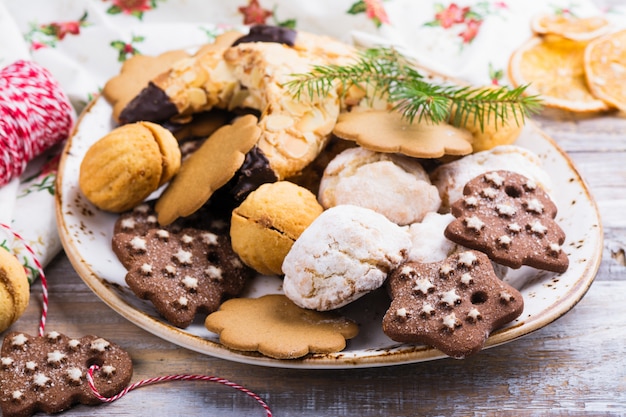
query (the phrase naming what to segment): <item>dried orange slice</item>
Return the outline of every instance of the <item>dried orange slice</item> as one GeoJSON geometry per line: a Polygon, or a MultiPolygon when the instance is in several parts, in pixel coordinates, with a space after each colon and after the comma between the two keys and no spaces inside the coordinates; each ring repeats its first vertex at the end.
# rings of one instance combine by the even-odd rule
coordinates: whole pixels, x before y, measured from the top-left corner
{"type": "Polygon", "coordinates": [[[543,101],[544,106],[576,112],[597,112],[607,110],[611,107],[605,102],[595,97],[588,88],[584,68],[584,54],[587,42],[576,41],[553,35],[533,36],[510,56],[508,69],[510,82],[516,87],[529,84],[525,92],[529,95],[538,95],[543,101]]]}
{"type": "Polygon", "coordinates": [[[550,34],[558,35],[572,40],[581,41],[587,41],[607,33],[610,29],[610,23],[605,17],[597,16],[580,18],[567,14],[542,14],[534,17],[531,21],[531,27],[534,32],[541,35],[550,34]]]}
{"type": "Polygon", "coordinates": [[[599,38],[589,43],[585,50],[584,61],[587,84],[594,95],[621,110],[626,112],[626,29],[618,32],[609,34],[599,38]]]}

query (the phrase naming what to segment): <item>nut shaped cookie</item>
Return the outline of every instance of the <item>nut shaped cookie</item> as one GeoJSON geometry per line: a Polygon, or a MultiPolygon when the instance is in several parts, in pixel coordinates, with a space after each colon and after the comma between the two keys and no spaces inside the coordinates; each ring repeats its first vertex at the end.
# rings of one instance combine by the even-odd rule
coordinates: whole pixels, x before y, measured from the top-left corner
{"type": "Polygon", "coordinates": [[[71,338],[52,330],[44,336],[31,336],[23,333],[13,332],[6,335],[2,347],[0,362],[0,406],[3,417],[27,417],[40,411],[48,414],[61,412],[77,404],[97,405],[103,402],[93,394],[88,384],[87,374],[91,364],[100,367],[93,372],[95,387],[102,396],[109,397],[116,395],[130,383],[133,370],[132,361],[128,353],[115,344],[93,335],[76,338],[71,338]]]}
{"type": "Polygon", "coordinates": [[[516,318],[522,313],[524,304],[521,294],[514,288],[501,280],[495,275],[490,261],[485,254],[472,250],[468,250],[450,256],[442,261],[427,263],[408,262],[401,265],[391,274],[386,284],[392,301],[383,319],[383,331],[392,339],[398,342],[429,345],[454,358],[464,358],[480,351],[491,332],[516,318]]]}
{"type": "Polygon", "coordinates": [[[23,266],[15,256],[0,246],[0,332],[4,331],[14,323],[24,312],[29,304],[30,294],[30,288],[27,276],[23,266]]]}
{"type": "Polygon", "coordinates": [[[253,299],[237,298],[224,302],[218,311],[209,315],[204,322],[209,331],[219,334],[221,343],[229,348],[242,351],[255,351],[275,359],[293,359],[300,358],[308,354],[338,352],[345,348],[346,340],[355,337],[358,333],[358,325],[350,320],[332,312],[320,312],[304,309],[297,306],[282,294],[272,294],[253,299]]]}
{"type": "Polygon", "coordinates": [[[87,151],[80,165],[79,186],[85,197],[97,207],[103,210],[119,213],[130,209],[140,203],[159,187],[169,180],[178,172],[181,162],[181,155],[177,140],[170,132],[158,125],[148,122],[138,122],[116,128],[93,144],[87,151]]]}
{"type": "Polygon", "coordinates": [[[451,211],[455,218],[445,229],[445,236],[460,245],[485,252],[495,262],[516,269],[526,265],[539,269],[560,273],[565,272],[569,265],[568,257],[562,247],[565,240],[565,233],[556,222],[557,207],[547,194],[532,180],[520,174],[503,170],[487,172],[473,179],[465,185],[463,198],[452,204],[451,211]]]}
{"type": "Polygon", "coordinates": [[[294,243],[304,230],[322,213],[323,209],[314,195],[309,190],[287,181],[263,184],[249,195],[232,213],[230,235],[233,249],[239,256],[243,262],[260,273],[280,275],[282,271],[281,267],[284,259],[294,243]]]}
{"type": "Polygon", "coordinates": [[[343,139],[354,141],[364,148],[377,152],[400,153],[411,157],[422,158],[438,158],[448,155],[462,156],[472,153],[472,135],[469,131],[455,127],[446,123],[435,124],[425,120],[421,121],[415,120],[411,123],[404,119],[400,113],[391,111],[378,110],[360,111],[342,113],[339,117],[332,133],[343,139]]]}
{"type": "Polygon", "coordinates": [[[159,223],[167,226],[179,217],[188,216],[198,210],[211,196],[218,189],[227,183],[235,174],[244,162],[246,153],[252,149],[259,139],[261,131],[257,124],[257,117],[250,115],[246,115],[236,120],[230,125],[225,125],[212,134],[200,147],[183,162],[178,173],[159,198],[156,205],[159,223]]]}

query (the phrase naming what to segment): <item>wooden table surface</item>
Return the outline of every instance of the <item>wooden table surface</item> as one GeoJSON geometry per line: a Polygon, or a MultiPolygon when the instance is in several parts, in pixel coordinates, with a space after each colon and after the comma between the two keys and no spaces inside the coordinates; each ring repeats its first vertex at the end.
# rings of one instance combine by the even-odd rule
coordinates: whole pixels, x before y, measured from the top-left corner
{"type": "MultiPolygon", "coordinates": [[[[63,253],[46,268],[50,297],[48,327],[72,336],[95,334],[115,342],[130,352],[135,366],[133,381],[156,376],[183,373],[219,376],[242,385],[259,395],[269,406],[275,416],[397,416],[504,415],[517,416],[546,415],[583,416],[626,416],[626,215],[626,116],[618,114],[579,118],[569,115],[545,113],[533,120],[567,151],[589,186],[599,206],[605,235],[602,263],[594,283],[582,301],[567,314],[549,326],[513,342],[486,350],[466,360],[442,359],[423,363],[364,369],[340,370],[302,370],[269,368],[230,362],[186,350],[143,331],[116,313],[94,295],[78,276],[63,253]]],[[[96,407],[79,406],[63,414],[67,416],[173,416],[184,415],[261,416],[266,413],[251,397],[221,384],[195,381],[170,383],[144,387],[113,403],[96,407]]],[[[40,313],[41,287],[34,285],[33,299],[27,312],[11,329],[35,334],[40,313]]]]}

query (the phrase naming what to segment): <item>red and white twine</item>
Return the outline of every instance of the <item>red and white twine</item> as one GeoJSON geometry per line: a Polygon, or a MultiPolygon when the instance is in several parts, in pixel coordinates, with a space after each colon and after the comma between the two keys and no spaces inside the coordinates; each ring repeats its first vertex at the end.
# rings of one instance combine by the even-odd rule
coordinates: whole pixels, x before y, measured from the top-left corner
{"type": "Polygon", "coordinates": [[[0,227],[3,228],[17,239],[31,256],[31,258],[36,268],[42,283],[42,311],[39,326],[39,336],[43,336],[45,333],[45,328],[48,311],[48,290],[46,277],[41,264],[37,257],[35,252],[32,248],[21,235],[13,230],[7,225],[3,223],[0,223],[0,227]]]}
{"type": "Polygon", "coordinates": [[[173,381],[197,381],[216,382],[238,390],[246,394],[256,400],[266,412],[267,417],[271,417],[272,413],[269,407],[258,395],[242,386],[220,377],[201,375],[171,375],[158,377],[142,380],[132,384],[113,397],[105,397],[99,394],[95,386],[93,378],[93,373],[98,369],[98,365],[92,365],[89,369],[87,376],[88,383],[92,391],[97,398],[104,402],[112,402],[124,396],[129,392],[137,388],[148,385],[173,381]]]}
{"type": "MultiPolygon", "coordinates": [[[[0,186],[4,185],[12,179],[21,175],[29,161],[47,149],[68,137],[74,121],[72,108],[68,98],[47,70],[29,61],[18,61],[0,70],[0,186]]],[[[94,395],[103,402],[112,402],[124,396],[129,392],[142,386],[173,381],[198,381],[216,382],[236,389],[255,399],[269,417],[273,416],[269,406],[256,394],[242,386],[220,377],[200,375],[176,375],[164,376],[142,380],[132,384],[113,397],[103,397],[97,390],[93,381],[93,373],[98,367],[93,365],[88,372],[88,383],[94,395]]],[[[0,223],[0,227],[5,229],[19,240],[32,257],[42,283],[42,311],[39,326],[39,336],[44,336],[48,312],[48,288],[45,273],[34,251],[23,238],[6,224],[0,223]]]]}
{"type": "Polygon", "coordinates": [[[72,106],[68,98],[54,78],[46,69],[31,61],[19,60],[0,70],[0,186],[4,185],[12,179],[21,175],[29,161],[47,149],[68,137],[74,121],[72,106]]]}
{"type": "MultiPolygon", "coordinates": [[[[272,412],[268,405],[255,393],[240,385],[223,378],[214,376],[187,374],[170,375],[157,377],[141,380],[130,385],[117,394],[111,397],[104,397],[98,391],[94,383],[93,374],[99,367],[93,364],[89,369],[87,375],[88,384],[94,396],[103,402],[109,403],[120,399],[131,391],[143,386],[174,381],[195,381],[216,382],[233,388],[251,397],[265,410],[267,417],[272,417],[272,412]]],[[[48,289],[47,280],[41,264],[38,260],[34,251],[21,235],[14,231],[6,224],[0,222],[0,227],[5,229],[21,242],[24,247],[31,255],[40,277],[42,285],[42,310],[39,327],[39,337],[44,336],[48,312],[48,289]]]]}

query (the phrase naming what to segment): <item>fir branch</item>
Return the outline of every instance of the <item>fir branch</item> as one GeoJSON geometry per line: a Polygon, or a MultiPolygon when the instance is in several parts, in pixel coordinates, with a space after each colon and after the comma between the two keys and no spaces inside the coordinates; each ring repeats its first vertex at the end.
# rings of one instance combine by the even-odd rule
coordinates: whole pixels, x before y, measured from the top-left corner
{"type": "Polygon", "coordinates": [[[428,82],[409,60],[393,48],[370,48],[361,52],[354,63],[349,65],[317,65],[306,74],[293,74],[293,79],[285,85],[298,100],[304,92],[312,99],[317,96],[326,96],[339,85],[344,96],[351,87],[360,88],[369,94],[368,99],[383,98],[393,105],[394,110],[399,111],[405,119],[412,123],[416,118],[420,121],[424,119],[437,123],[449,120],[453,114],[451,122],[456,126],[462,126],[472,120],[482,128],[493,119],[496,128],[504,123],[512,116],[518,125],[522,124],[525,118],[541,110],[541,102],[537,96],[523,96],[527,86],[522,86],[512,89],[505,87],[484,87],[480,88],[454,85],[440,85],[428,82]]]}

